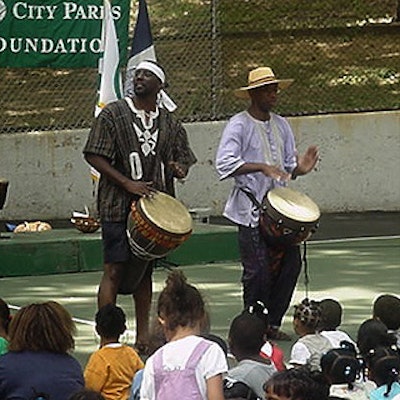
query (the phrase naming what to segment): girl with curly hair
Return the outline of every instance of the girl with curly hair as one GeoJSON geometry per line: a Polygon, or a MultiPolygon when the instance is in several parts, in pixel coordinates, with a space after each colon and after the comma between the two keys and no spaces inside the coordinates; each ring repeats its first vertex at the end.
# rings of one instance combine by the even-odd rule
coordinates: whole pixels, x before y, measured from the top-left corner
{"type": "Polygon", "coordinates": [[[320,364],[321,356],[332,348],[334,347],[329,340],[318,332],[317,329],[321,316],[321,311],[318,302],[305,298],[300,304],[296,305],[293,320],[293,326],[295,331],[300,337],[294,345],[292,346],[290,358],[290,364],[295,367],[303,366],[307,366],[310,370],[317,371],[321,370],[320,364]]]}

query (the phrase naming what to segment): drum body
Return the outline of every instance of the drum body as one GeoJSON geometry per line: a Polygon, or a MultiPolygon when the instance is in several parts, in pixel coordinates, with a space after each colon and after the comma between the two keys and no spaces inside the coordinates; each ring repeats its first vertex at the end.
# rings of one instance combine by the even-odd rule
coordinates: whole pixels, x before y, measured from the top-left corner
{"type": "Polygon", "coordinates": [[[289,188],[283,187],[279,187],[269,191],[263,200],[262,209],[260,216],[260,229],[263,236],[269,244],[274,245],[285,246],[296,245],[306,240],[318,229],[320,216],[320,211],[317,205],[306,195],[289,188]]]}
{"type": "Polygon", "coordinates": [[[186,207],[179,201],[171,196],[162,192],[158,192],[151,198],[142,198],[132,204],[127,223],[127,232],[128,240],[132,253],[138,258],[145,260],[151,260],[164,257],[170,252],[179,246],[190,237],[192,230],[192,219],[186,207]]]}

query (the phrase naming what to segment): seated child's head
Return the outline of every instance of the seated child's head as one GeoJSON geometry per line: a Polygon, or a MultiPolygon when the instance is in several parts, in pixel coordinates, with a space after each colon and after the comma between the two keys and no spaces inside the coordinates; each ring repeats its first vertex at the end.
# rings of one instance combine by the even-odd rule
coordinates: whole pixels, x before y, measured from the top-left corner
{"type": "Polygon", "coordinates": [[[166,333],[167,339],[169,339],[167,332],[173,332],[179,327],[188,327],[196,329],[200,332],[202,324],[205,318],[205,303],[198,289],[188,283],[186,278],[182,271],[178,270],[174,270],[167,276],[166,285],[161,292],[158,300],[157,311],[160,320],[166,333]]]}
{"type": "Polygon", "coordinates": [[[8,333],[8,328],[11,318],[10,310],[8,305],[4,300],[0,298],[0,336],[6,336],[8,333]]]}
{"type": "Polygon", "coordinates": [[[252,314],[259,318],[263,323],[265,328],[265,331],[267,331],[269,327],[269,314],[268,310],[264,304],[264,303],[258,300],[247,308],[248,313],[252,314]]]}
{"type": "Polygon", "coordinates": [[[390,393],[392,384],[398,381],[400,374],[400,353],[396,346],[392,346],[390,347],[379,347],[370,351],[366,358],[366,364],[368,368],[369,379],[370,379],[376,383],[378,387],[384,385],[388,385],[385,397],[390,393]]]}
{"type": "Polygon", "coordinates": [[[396,296],[389,294],[385,294],[378,297],[375,301],[373,305],[373,317],[383,322],[389,330],[395,331],[400,329],[400,298],[396,296]]]}
{"type": "Polygon", "coordinates": [[[361,371],[361,366],[360,362],[357,358],[356,350],[353,344],[346,342],[342,342],[342,348],[333,349],[324,354],[321,359],[321,369],[323,374],[329,383],[330,384],[348,384],[350,389],[352,389],[353,385],[361,371]]]}
{"type": "Polygon", "coordinates": [[[386,325],[379,320],[371,318],[363,322],[360,326],[358,330],[357,337],[357,344],[360,354],[364,357],[372,350],[382,346],[385,347],[389,347],[396,343],[396,337],[388,333],[386,325]]]}
{"type": "Polygon", "coordinates": [[[293,322],[295,332],[300,335],[315,333],[317,327],[319,323],[321,315],[321,311],[318,302],[304,298],[301,303],[295,306],[293,322]]]}
{"type": "Polygon", "coordinates": [[[96,328],[97,333],[103,338],[114,339],[118,340],[119,336],[123,334],[126,329],[126,317],[124,311],[119,307],[111,303],[109,303],[99,309],[95,316],[96,328]]]}
{"type": "Polygon", "coordinates": [[[254,315],[246,311],[235,317],[231,323],[229,333],[229,344],[232,354],[238,359],[242,359],[251,356],[257,356],[259,353],[261,348],[265,342],[265,326],[261,319],[254,315]]]}
{"type": "Polygon", "coordinates": [[[337,329],[341,325],[342,319],[342,308],[341,304],[337,301],[333,299],[324,299],[319,302],[319,306],[321,310],[321,316],[320,321],[318,325],[318,330],[323,331],[332,331],[337,329]]]}
{"type": "Polygon", "coordinates": [[[321,400],[328,399],[329,390],[329,386],[324,384],[319,380],[313,377],[308,369],[302,368],[293,368],[275,373],[264,385],[267,400],[278,400],[282,399],[289,400],[321,400]]]}
{"type": "Polygon", "coordinates": [[[64,354],[74,349],[75,342],[74,337],[76,330],[75,324],[71,315],[64,306],[57,302],[53,301],[48,301],[41,303],[32,303],[25,306],[18,310],[12,319],[9,329],[10,340],[8,349],[15,352],[26,351],[46,351],[60,354],[64,354]]]}

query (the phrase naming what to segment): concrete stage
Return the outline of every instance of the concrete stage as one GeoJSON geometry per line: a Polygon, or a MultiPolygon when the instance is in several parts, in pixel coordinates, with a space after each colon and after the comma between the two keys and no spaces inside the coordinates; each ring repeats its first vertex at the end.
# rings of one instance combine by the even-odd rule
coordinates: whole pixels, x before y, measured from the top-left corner
{"type": "MultiPolygon", "coordinates": [[[[68,229],[54,229],[50,231],[35,233],[1,233],[0,246],[0,277],[9,276],[44,275],[60,273],[96,271],[102,269],[102,258],[101,235],[100,231],[90,234],[81,232],[73,228],[68,229]]],[[[236,228],[232,226],[196,223],[191,237],[176,250],[167,255],[167,261],[179,265],[188,265],[226,261],[232,261],[238,259],[238,255],[236,243],[236,228]]]]}

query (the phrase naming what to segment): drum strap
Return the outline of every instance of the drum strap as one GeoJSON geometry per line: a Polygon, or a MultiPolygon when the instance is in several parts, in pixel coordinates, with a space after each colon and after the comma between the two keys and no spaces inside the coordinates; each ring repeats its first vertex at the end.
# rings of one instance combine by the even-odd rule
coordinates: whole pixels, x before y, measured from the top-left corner
{"type": "Polygon", "coordinates": [[[240,188],[241,191],[246,194],[251,201],[257,210],[265,211],[263,206],[262,205],[256,198],[253,193],[243,188],[240,188]]]}
{"type": "Polygon", "coordinates": [[[303,251],[302,262],[304,266],[304,275],[305,293],[306,291],[305,296],[307,298],[309,298],[309,272],[307,258],[307,245],[305,240],[303,243],[303,251]]]}

